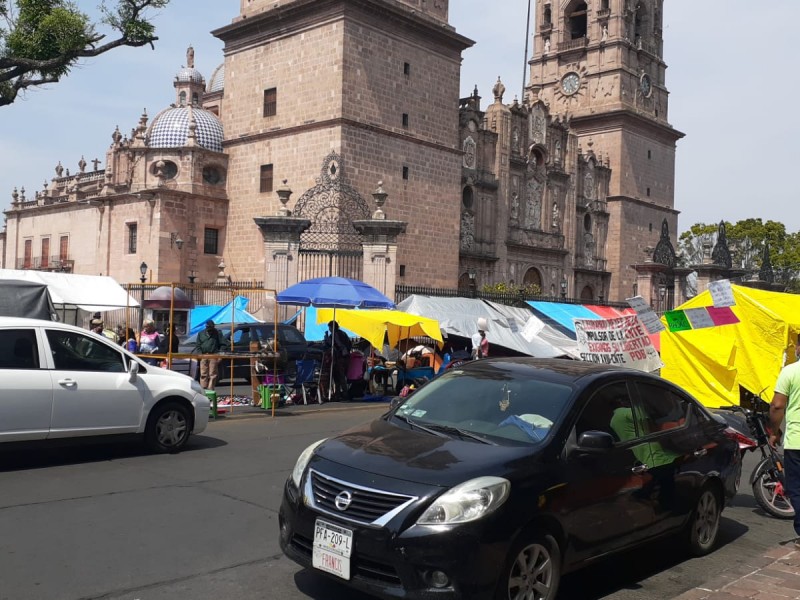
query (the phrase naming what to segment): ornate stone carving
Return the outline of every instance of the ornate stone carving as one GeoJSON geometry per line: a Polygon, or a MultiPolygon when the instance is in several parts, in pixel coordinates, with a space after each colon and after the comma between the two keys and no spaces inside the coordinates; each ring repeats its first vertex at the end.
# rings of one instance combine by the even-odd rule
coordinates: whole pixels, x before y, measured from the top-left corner
{"type": "Polygon", "coordinates": [[[538,104],[532,108],[529,118],[530,138],[533,144],[544,144],[546,139],[546,114],[544,109],[540,104],[538,104]]]}
{"type": "Polygon", "coordinates": [[[583,246],[584,244],[584,262],[587,267],[594,267],[594,257],[595,247],[594,238],[593,234],[589,232],[585,232],[584,235],[583,246]]]}
{"type": "Polygon", "coordinates": [[[541,229],[541,213],[542,199],[544,186],[537,178],[533,177],[528,182],[526,208],[524,222],[524,226],[528,228],[541,229]]]}
{"type": "Polygon", "coordinates": [[[463,161],[463,167],[470,169],[474,169],[476,165],[476,144],[474,140],[470,135],[463,141],[462,149],[464,154],[463,161]]]}
{"type": "Polygon", "coordinates": [[[460,246],[462,250],[469,251],[472,247],[474,243],[475,231],[475,219],[474,215],[467,211],[462,212],[461,219],[460,246]]]}
{"type": "Polygon", "coordinates": [[[504,93],[506,88],[502,82],[499,75],[497,81],[493,89],[494,98],[496,103],[502,103],[504,93]]]}

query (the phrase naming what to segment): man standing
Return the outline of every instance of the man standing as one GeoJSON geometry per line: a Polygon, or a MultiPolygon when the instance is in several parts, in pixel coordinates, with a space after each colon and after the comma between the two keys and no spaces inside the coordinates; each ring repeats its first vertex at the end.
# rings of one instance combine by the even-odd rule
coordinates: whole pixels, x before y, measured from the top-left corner
{"type": "MultiPolygon", "coordinates": [[[[201,354],[218,354],[222,345],[221,337],[212,320],[208,320],[205,325],[205,329],[197,335],[196,346],[195,351],[201,354]]],[[[201,358],[200,363],[200,386],[207,390],[214,390],[218,375],[218,358],[201,358]]]]}
{"type": "Polygon", "coordinates": [[[331,353],[331,367],[335,393],[334,400],[344,400],[347,393],[347,379],[346,374],[347,366],[351,349],[351,341],[345,332],[340,329],[337,322],[335,320],[328,322],[328,330],[325,334],[323,344],[324,351],[331,353]]]}
{"type": "Polygon", "coordinates": [[[798,536],[794,543],[796,550],[800,550],[800,337],[796,340],[795,351],[796,361],[783,367],[776,383],[774,396],[770,406],[770,434],[769,443],[774,446],[779,443],[782,435],[781,426],[785,417],[786,423],[786,433],[784,441],[784,464],[785,488],[787,495],[795,510],[794,525],[795,532],[798,536]]]}

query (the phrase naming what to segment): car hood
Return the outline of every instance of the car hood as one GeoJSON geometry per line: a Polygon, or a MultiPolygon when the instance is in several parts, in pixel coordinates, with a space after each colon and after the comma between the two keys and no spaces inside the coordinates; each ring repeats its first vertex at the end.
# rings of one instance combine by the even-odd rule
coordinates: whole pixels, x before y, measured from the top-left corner
{"type": "Polygon", "coordinates": [[[394,424],[382,419],[376,419],[327,440],[316,452],[320,457],[361,471],[434,486],[450,487],[478,476],[491,475],[506,477],[519,466],[519,461],[535,453],[537,449],[530,446],[494,446],[472,441],[440,436],[394,424]]]}

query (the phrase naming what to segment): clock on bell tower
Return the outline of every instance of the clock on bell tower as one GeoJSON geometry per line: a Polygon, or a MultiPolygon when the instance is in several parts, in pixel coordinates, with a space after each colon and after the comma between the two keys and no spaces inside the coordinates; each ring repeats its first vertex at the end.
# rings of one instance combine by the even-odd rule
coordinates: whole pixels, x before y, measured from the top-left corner
{"type": "Polygon", "coordinates": [[[676,142],[685,135],[672,127],[668,120],[668,93],[666,87],[662,32],[664,0],[536,0],[534,53],[530,61],[529,103],[540,99],[547,104],[552,114],[567,117],[583,151],[590,149],[612,169],[607,209],[610,216],[607,255],[616,299],[625,297],[624,285],[630,291],[633,275],[626,274],[628,265],[643,262],[640,255],[646,245],[656,246],[662,220],[666,218],[673,233],[677,230],[677,213],[674,209],[674,179],[676,142]],[[637,240],[636,244],[623,244],[622,240],[637,240]],[[637,235],[642,228],[646,235],[637,235]]]}

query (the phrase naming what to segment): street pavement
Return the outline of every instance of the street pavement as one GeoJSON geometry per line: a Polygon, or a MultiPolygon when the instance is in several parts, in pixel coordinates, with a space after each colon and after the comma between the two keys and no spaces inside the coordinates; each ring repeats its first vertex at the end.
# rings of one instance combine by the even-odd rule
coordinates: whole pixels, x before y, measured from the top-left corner
{"type": "MultiPolygon", "coordinates": [[[[0,600],[56,599],[75,600],[216,600],[222,598],[278,598],[290,600],[369,600],[329,579],[300,568],[280,553],[277,537],[277,513],[284,483],[299,453],[311,442],[382,414],[386,403],[328,403],[280,408],[275,414],[252,407],[234,407],[233,412],[210,423],[207,432],[192,439],[186,451],[176,455],[148,455],[136,444],[106,444],[42,450],[0,449],[0,600]]],[[[660,600],[665,598],[723,600],[735,598],[800,598],[800,553],[781,543],[791,539],[791,523],[762,515],[744,480],[744,488],[723,515],[719,548],[706,558],[688,559],[673,542],[664,541],[624,555],[606,559],[564,578],[558,600],[660,600]]],[[[748,474],[756,460],[751,456],[744,470],[748,474]]]]}

